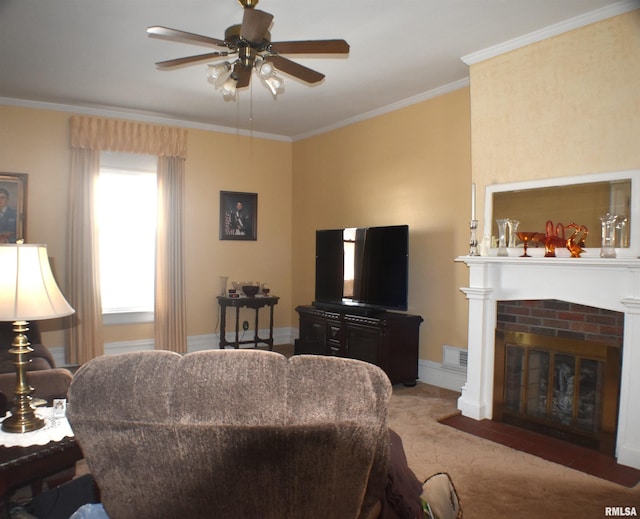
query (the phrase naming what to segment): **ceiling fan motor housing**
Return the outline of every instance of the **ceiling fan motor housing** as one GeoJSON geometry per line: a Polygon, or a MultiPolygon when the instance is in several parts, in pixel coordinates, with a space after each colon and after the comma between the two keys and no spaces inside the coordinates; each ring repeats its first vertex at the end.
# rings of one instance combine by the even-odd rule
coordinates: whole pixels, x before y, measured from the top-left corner
{"type": "Polygon", "coordinates": [[[260,51],[265,50],[269,45],[271,41],[271,35],[269,31],[266,31],[262,41],[258,42],[248,42],[241,37],[242,24],[237,24],[229,27],[225,30],[224,39],[230,48],[235,48],[249,45],[260,51]]]}
{"type": "Polygon", "coordinates": [[[259,2],[259,0],[238,0],[238,3],[244,8],[254,8],[259,2]]]}

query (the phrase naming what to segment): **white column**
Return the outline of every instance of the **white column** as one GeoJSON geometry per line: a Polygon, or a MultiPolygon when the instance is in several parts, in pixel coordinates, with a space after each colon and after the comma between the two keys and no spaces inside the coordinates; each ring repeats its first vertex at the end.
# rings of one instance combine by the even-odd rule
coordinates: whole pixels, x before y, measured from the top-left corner
{"type": "Polygon", "coordinates": [[[616,449],[616,456],[618,463],[640,469],[640,417],[640,408],[637,397],[640,393],[640,378],[638,374],[640,367],[640,350],[637,346],[640,342],[640,299],[628,298],[621,301],[628,308],[625,313],[624,336],[622,354],[621,383],[616,449]]]}
{"type": "Polygon", "coordinates": [[[462,393],[458,400],[458,408],[464,416],[479,420],[492,418],[493,394],[494,355],[494,338],[496,322],[496,303],[492,296],[493,290],[486,287],[490,271],[488,265],[470,265],[470,282],[472,286],[460,289],[466,294],[469,304],[467,380],[462,389],[462,393]]]}

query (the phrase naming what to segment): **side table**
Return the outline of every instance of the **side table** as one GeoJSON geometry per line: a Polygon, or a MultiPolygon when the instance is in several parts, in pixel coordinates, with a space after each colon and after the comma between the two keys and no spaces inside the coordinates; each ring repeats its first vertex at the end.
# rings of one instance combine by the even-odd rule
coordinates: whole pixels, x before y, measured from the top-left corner
{"type": "Polygon", "coordinates": [[[220,308],[221,313],[220,328],[220,339],[219,346],[222,350],[228,345],[232,346],[237,349],[241,344],[253,344],[257,348],[258,344],[262,343],[267,345],[269,350],[273,350],[273,336],[274,306],[278,303],[279,297],[275,296],[267,296],[245,297],[232,298],[225,296],[218,296],[217,298],[220,308]],[[255,309],[255,329],[253,339],[241,341],[239,338],[239,314],[242,307],[255,309]],[[268,307],[270,311],[269,330],[269,335],[268,339],[259,338],[259,308],[268,307]],[[235,308],[235,341],[229,342],[226,338],[226,310],[229,306],[235,308]]]}
{"type": "Polygon", "coordinates": [[[80,447],[74,438],[67,437],[59,441],[52,441],[45,445],[37,445],[26,447],[8,447],[0,446],[0,496],[6,506],[12,492],[23,486],[30,484],[34,495],[40,493],[43,479],[47,477],[75,467],[76,462],[84,458],[80,447]]]}

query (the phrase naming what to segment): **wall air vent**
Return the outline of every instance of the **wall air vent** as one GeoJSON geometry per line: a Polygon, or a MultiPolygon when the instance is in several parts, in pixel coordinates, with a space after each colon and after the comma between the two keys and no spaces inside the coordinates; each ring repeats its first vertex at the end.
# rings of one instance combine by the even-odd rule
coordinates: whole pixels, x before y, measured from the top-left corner
{"type": "Polygon", "coordinates": [[[467,350],[447,345],[443,345],[442,356],[442,367],[448,369],[464,372],[466,372],[467,366],[467,357],[468,353],[467,350]]]}

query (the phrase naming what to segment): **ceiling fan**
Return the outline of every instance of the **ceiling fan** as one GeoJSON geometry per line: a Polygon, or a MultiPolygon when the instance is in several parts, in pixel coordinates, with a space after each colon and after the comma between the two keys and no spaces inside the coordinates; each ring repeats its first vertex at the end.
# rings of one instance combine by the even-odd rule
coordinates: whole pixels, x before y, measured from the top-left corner
{"type": "Polygon", "coordinates": [[[283,91],[284,80],[276,75],[277,69],[309,84],[320,82],[325,76],[321,73],[286,58],[282,54],[349,54],[349,45],[345,40],[339,39],[272,42],[269,30],[274,15],[254,8],[260,0],[238,0],[244,11],[242,24],[230,26],[225,30],[224,40],[160,26],[152,26],[147,29],[148,37],[221,49],[214,52],[157,62],[156,66],[161,70],[169,70],[202,62],[224,60],[218,63],[209,65],[207,75],[209,81],[221,90],[225,99],[235,99],[237,89],[249,86],[252,70],[256,70],[259,78],[271,91],[274,96],[283,91]]]}

